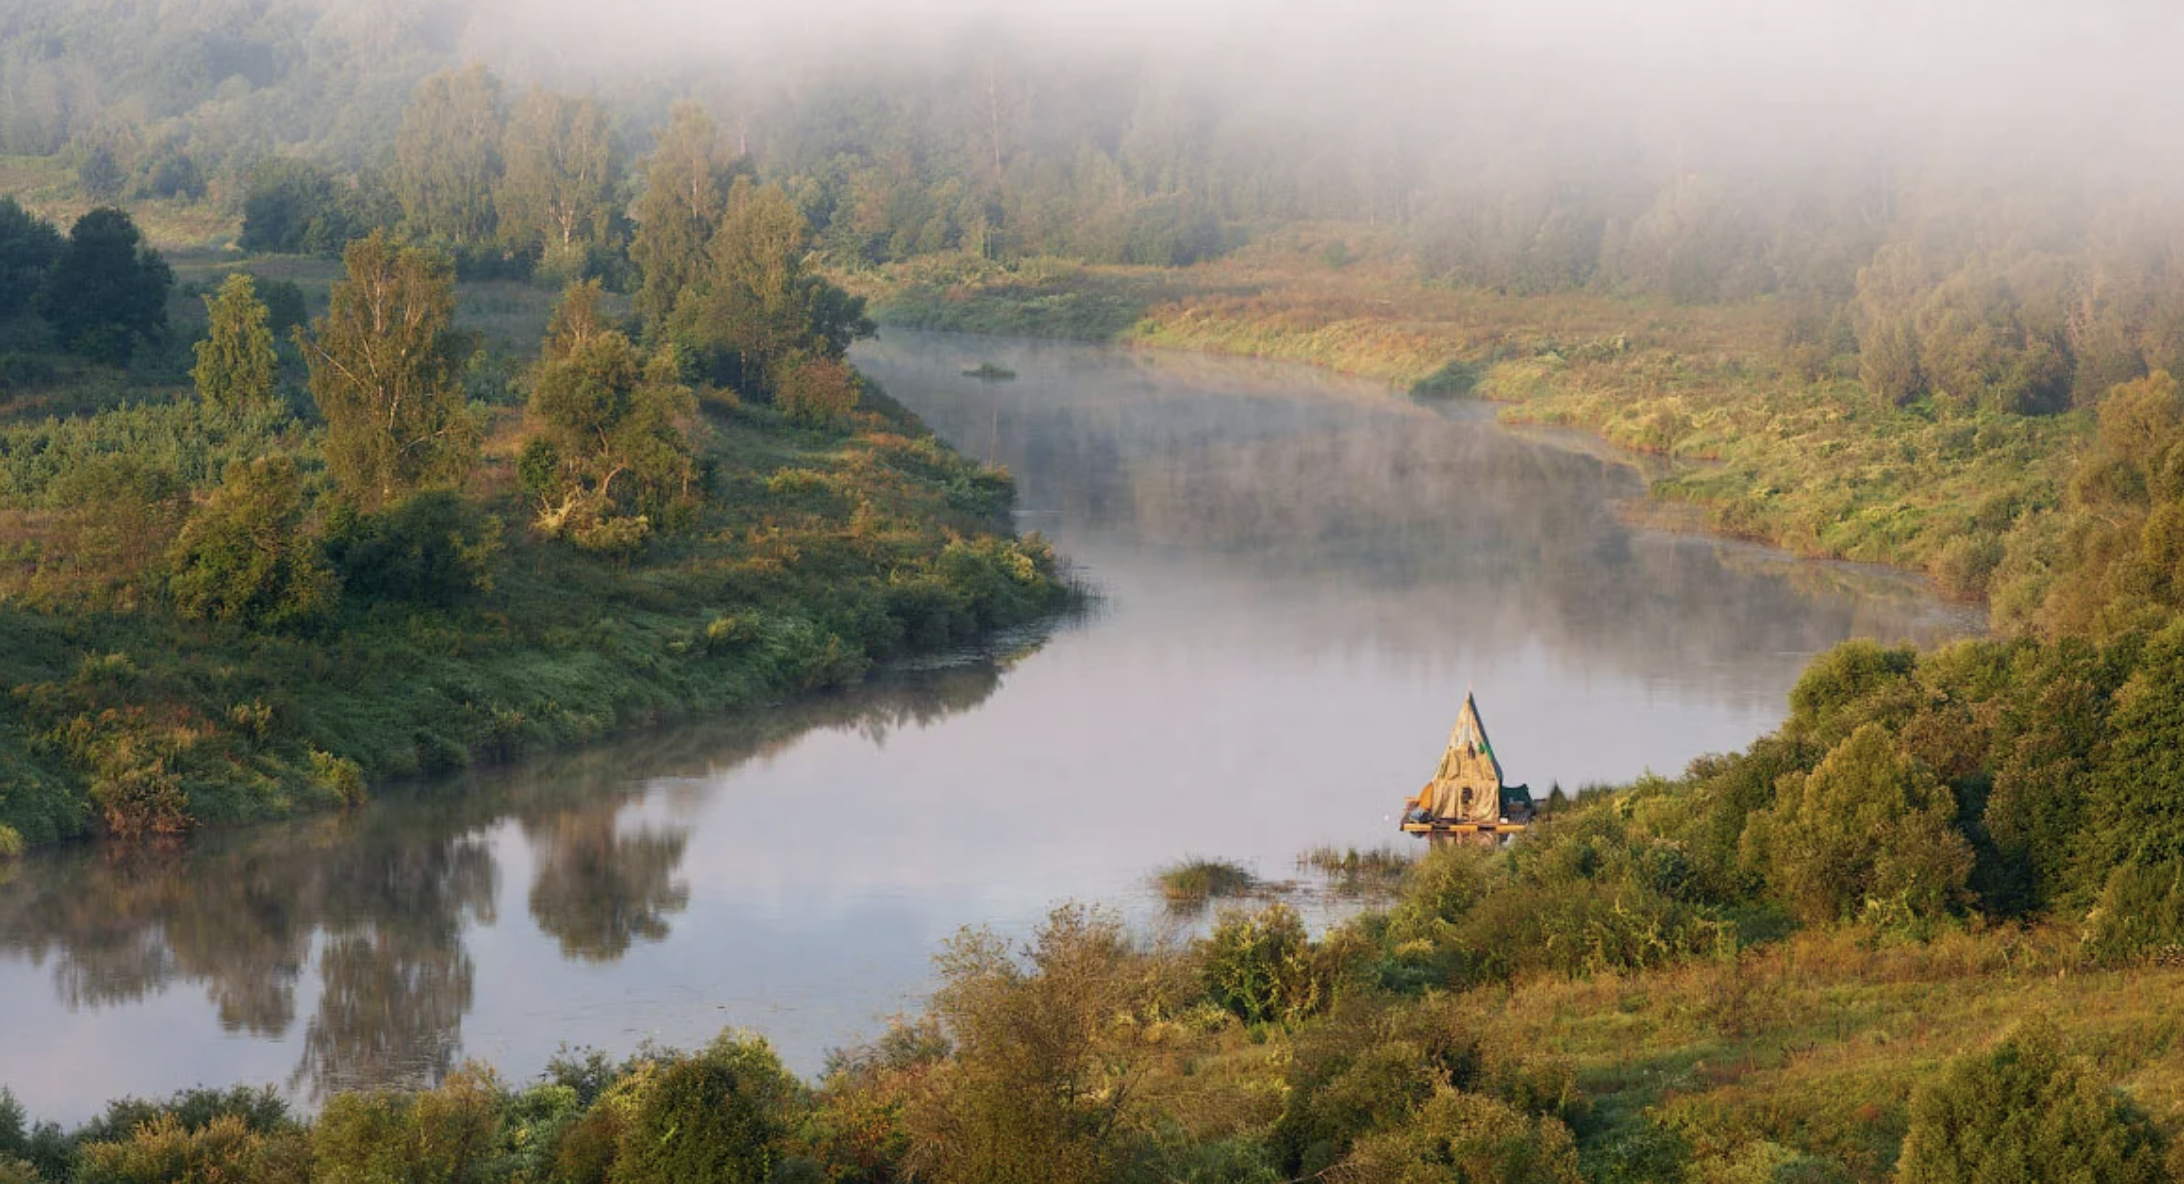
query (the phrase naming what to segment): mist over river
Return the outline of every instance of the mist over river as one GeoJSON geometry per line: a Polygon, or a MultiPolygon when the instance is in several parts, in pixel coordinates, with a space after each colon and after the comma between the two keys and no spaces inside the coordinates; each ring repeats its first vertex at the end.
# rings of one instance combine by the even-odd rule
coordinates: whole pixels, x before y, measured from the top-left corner
{"type": "Polygon", "coordinates": [[[1064,899],[1109,902],[1152,931],[1162,923],[1148,874],[1185,854],[1234,858],[1279,879],[1307,847],[1393,844],[1400,801],[1429,775],[1466,689],[1474,690],[1505,771],[1536,791],[1680,770],[1693,756],[1742,746],[1780,721],[1787,691],[1810,656],[1852,635],[1931,643],[1984,628],[1978,611],[1933,601],[1916,582],[1884,572],[1796,560],[1752,546],[1633,528],[1621,513],[1643,483],[1615,460],[1502,428],[1478,403],[1427,404],[1310,370],[1233,359],[889,332],[854,355],[859,366],[966,453],[1007,466],[1019,483],[1020,528],[1044,532],[1098,595],[1087,612],[973,652],[887,671],[849,692],[429,786],[390,790],[359,814],[206,836],[180,852],[122,855],[88,847],[30,855],[0,885],[0,1077],[38,1118],[80,1121],[117,1094],[162,1094],[190,1084],[273,1083],[307,1102],[343,1087],[426,1083],[466,1057],[527,1079],[564,1043],[625,1054],[646,1040],[695,1046],[731,1024],[764,1033],[800,1073],[922,1000],[935,947],[964,924],[1022,933],[1064,899]],[[964,377],[983,362],[1017,373],[1012,381],[964,377]]]}

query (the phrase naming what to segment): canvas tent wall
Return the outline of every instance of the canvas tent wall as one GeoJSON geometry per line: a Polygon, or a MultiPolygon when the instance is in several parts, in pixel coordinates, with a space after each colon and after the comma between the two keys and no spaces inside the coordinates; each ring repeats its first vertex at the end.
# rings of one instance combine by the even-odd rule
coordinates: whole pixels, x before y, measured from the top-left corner
{"type": "Polygon", "coordinates": [[[1491,747],[1473,697],[1468,694],[1438,768],[1424,796],[1427,811],[1436,822],[1491,823],[1501,818],[1503,781],[1501,769],[1491,747]]]}

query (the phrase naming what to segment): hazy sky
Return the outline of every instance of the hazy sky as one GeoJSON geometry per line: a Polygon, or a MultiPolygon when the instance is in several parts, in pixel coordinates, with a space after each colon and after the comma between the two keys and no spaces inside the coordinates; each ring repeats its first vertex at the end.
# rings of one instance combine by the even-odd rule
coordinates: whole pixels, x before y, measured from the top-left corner
{"type": "Polygon", "coordinates": [[[877,54],[899,68],[974,69],[993,60],[1035,76],[1044,62],[1150,61],[1245,105],[1411,126],[1548,113],[1561,126],[1652,124],[1736,151],[1794,152],[1804,137],[1831,144],[1869,139],[1951,145],[1989,159],[2019,156],[2070,168],[2096,151],[2132,167],[2162,167],[2184,106],[2184,75],[2168,59],[2184,23],[2184,4],[2098,0],[1018,0],[743,0],[481,0],[470,43],[479,55],[508,66],[611,82],[626,71],[686,70],[710,86],[759,90],[877,54]]]}

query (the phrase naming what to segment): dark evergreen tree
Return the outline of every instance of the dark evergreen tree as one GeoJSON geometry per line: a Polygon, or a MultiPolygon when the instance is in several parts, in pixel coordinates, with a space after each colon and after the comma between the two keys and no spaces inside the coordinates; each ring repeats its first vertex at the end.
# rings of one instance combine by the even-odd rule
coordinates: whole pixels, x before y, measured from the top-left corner
{"type": "Polygon", "coordinates": [[[172,273],[160,255],[144,244],[131,216],[117,208],[103,207],[84,214],[72,228],[67,245],[49,275],[44,294],[44,309],[66,349],[115,363],[125,362],[141,343],[163,337],[167,328],[166,300],[173,281],[172,273]]]}
{"type": "Polygon", "coordinates": [[[65,240],[52,225],[28,213],[11,197],[0,197],[0,324],[25,317],[31,312],[34,300],[65,247],[65,240]]]}

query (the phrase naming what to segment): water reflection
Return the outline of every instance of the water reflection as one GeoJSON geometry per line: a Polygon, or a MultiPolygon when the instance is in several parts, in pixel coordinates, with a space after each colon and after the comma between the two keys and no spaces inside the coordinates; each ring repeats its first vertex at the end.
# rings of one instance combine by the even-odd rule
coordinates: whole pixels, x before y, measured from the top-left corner
{"type": "MultiPolygon", "coordinates": [[[[1445,650],[1453,625],[1482,644],[1541,643],[1572,664],[1684,675],[1694,669],[1759,668],[1773,681],[1772,655],[1813,653],[1853,634],[1927,643],[1983,627],[1978,610],[1935,603],[1917,581],[1871,569],[1799,562],[1762,548],[1633,529],[1620,511],[1645,491],[1637,471],[1593,449],[1501,429],[1480,403],[1417,404],[1370,383],[1250,362],[1157,351],[1118,355],[1070,347],[891,332],[857,360],[947,436],[1016,473],[1029,526],[1065,523],[1073,554],[1181,555],[1228,570],[1230,594],[1266,602],[1304,587],[1345,601],[1356,616],[1328,631],[1263,638],[1264,644],[1337,651],[1361,640],[1396,653],[1445,650]],[[967,361],[992,360],[1023,375],[1015,382],[981,383],[960,377],[967,361]]],[[[1741,700],[1751,684],[1716,679],[1708,685],[1741,700]]]]}
{"type": "Polygon", "coordinates": [[[528,896],[529,909],[542,930],[558,939],[563,955],[591,962],[610,962],[622,956],[636,940],[661,941],[669,934],[668,915],[682,911],[689,902],[689,885],[675,877],[688,843],[688,830],[619,832],[616,806],[601,809],[569,811],[524,827],[539,856],[536,875],[528,896]]]}
{"type": "MultiPolygon", "coordinates": [[[[51,998],[77,1017],[152,1002],[179,988],[200,989],[222,1031],[292,1049],[289,1089],[312,1100],[349,1088],[430,1085],[464,1057],[463,1024],[474,1008],[477,967],[469,945],[499,920],[502,866],[512,852],[531,865],[525,901],[530,918],[565,958],[610,965],[639,943],[665,941],[692,894],[682,869],[690,838],[688,826],[635,818],[649,792],[700,793],[740,766],[780,754],[813,730],[834,729],[875,741],[976,706],[1000,686],[1001,662],[968,657],[954,665],[900,672],[855,692],[439,784],[398,790],[357,815],[206,837],[180,850],[83,849],[34,855],[0,891],[0,954],[48,970],[51,998]],[[311,1014],[297,1032],[299,995],[311,1014]]],[[[160,1062],[156,1046],[87,1077],[65,1041],[53,1042],[53,1061],[36,1065],[25,1017],[54,1015],[17,985],[0,996],[0,1084],[13,1085],[43,1112],[81,1115],[110,1095],[131,1090],[158,1092],[220,1076],[160,1062]]],[[[255,1057],[243,1080],[274,1079],[255,1057]]]]}

